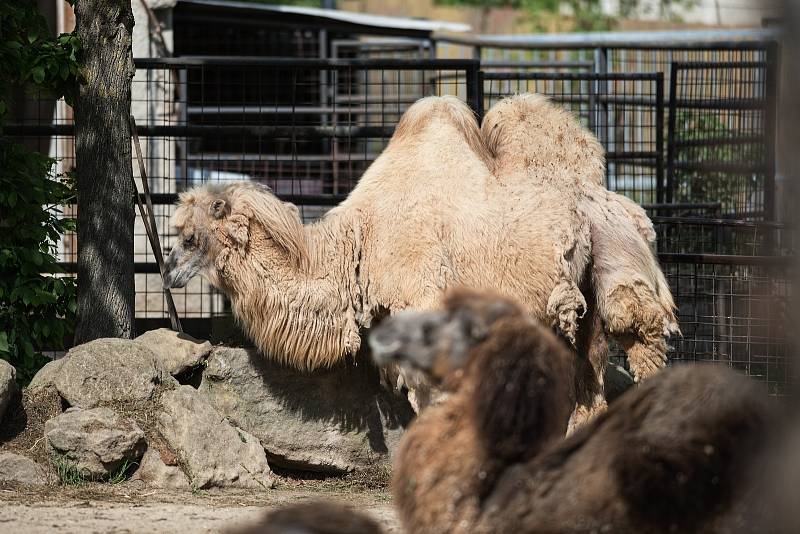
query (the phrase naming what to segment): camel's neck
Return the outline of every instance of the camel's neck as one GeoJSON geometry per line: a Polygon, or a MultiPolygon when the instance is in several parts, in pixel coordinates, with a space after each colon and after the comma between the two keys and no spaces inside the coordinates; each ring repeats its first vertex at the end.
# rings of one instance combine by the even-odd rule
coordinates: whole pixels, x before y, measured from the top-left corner
{"type": "Polygon", "coordinates": [[[550,332],[533,323],[526,317],[498,320],[487,340],[473,349],[467,381],[474,387],[470,397],[474,403],[469,411],[477,432],[492,457],[510,463],[525,461],[536,456],[548,444],[564,435],[574,402],[572,392],[574,381],[574,355],[563,348],[550,332]],[[477,399],[492,399],[488,403],[477,399]]]}
{"type": "Polygon", "coordinates": [[[250,245],[246,256],[232,259],[224,277],[226,294],[231,298],[235,315],[250,338],[262,352],[293,366],[303,369],[329,367],[348,354],[354,354],[360,346],[357,317],[360,312],[360,292],[357,276],[357,266],[360,243],[356,225],[348,223],[342,216],[326,218],[305,228],[309,256],[302,266],[293,266],[281,260],[261,228],[251,228],[250,245]]]}

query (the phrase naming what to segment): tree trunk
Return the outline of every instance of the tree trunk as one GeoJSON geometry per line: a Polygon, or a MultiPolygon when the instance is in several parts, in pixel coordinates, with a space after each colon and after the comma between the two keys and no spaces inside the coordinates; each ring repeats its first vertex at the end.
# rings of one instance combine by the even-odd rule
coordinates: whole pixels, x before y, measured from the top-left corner
{"type": "Polygon", "coordinates": [[[77,0],[75,4],[76,26],[82,49],[83,78],[75,108],[78,217],[77,231],[78,247],[78,304],[75,343],[79,344],[101,337],[131,338],[134,334],[134,282],[133,251],[134,205],[129,117],[131,102],[131,81],[134,74],[131,39],[134,22],[130,0],[77,0]]]}

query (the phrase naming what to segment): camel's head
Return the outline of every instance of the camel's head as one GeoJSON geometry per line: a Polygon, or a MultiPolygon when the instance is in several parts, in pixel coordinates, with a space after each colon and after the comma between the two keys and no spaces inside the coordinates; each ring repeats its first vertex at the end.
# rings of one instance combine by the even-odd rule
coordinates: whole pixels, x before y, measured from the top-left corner
{"type": "Polygon", "coordinates": [[[267,188],[250,182],[238,182],[226,186],[209,185],[193,189],[180,195],[178,206],[171,222],[179,235],[166,261],[164,287],[184,287],[195,275],[202,275],[218,288],[231,262],[247,256],[252,249],[258,249],[258,262],[265,267],[265,276],[281,277],[286,270],[301,265],[307,256],[302,225],[297,207],[281,201],[267,188]]]}
{"type": "Polygon", "coordinates": [[[484,341],[490,334],[493,326],[500,318],[526,316],[525,312],[518,304],[504,297],[465,289],[449,291],[443,301],[443,309],[438,311],[404,311],[385,320],[371,332],[369,341],[375,361],[380,365],[396,362],[419,369],[440,380],[465,366],[472,348],[484,341]]]}

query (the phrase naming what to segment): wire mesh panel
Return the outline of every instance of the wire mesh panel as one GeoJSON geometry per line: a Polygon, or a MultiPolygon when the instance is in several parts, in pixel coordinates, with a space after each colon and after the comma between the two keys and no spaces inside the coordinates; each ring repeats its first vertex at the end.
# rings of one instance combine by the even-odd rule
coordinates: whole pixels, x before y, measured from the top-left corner
{"type": "Polygon", "coordinates": [[[672,63],[669,114],[668,153],[667,166],[669,199],[679,202],[692,201],[715,201],[720,203],[723,215],[772,220],[774,212],[774,127],[774,94],[769,81],[774,75],[768,62],[715,63],[677,63],[672,63]]]}
{"type": "MultiPolygon", "coordinates": [[[[174,241],[169,222],[179,192],[207,183],[228,183],[240,180],[255,181],[269,186],[283,199],[297,203],[305,220],[313,220],[344,198],[387,143],[402,113],[419,98],[431,95],[454,95],[475,105],[478,93],[478,63],[474,61],[406,60],[314,60],[241,58],[139,59],[132,87],[132,111],[136,121],[153,198],[156,223],[166,252],[174,241]]],[[[60,170],[69,171],[74,165],[73,127],[71,115],[61,102],[36,115],[31,115],[6,130],[39,150],[60,158],[60,170]]],[[[167,318],[160,277],[138,212],[135,226],[136,318],[167,318]]],[[[229,312],[225,300],[204,281],[196,277],[185,289],[173,291],[180,316],[200,319],[229,312]]],[[[69,270],[75,266],[77,250],[74,234],[63,238],[59,258],[69,270]]]]}
{"type": "Polygon", "coordinates": [[[658,235],[659,258],[676,301],[682,336],[675,337],[671,343],[675,349],[670,355],[671,362],[708,361],[724,363],[767,383],[771,394],[781,395],[786,392],[792,373],[788,338],[786,330],[788,305],[791,298],[790,267],[794,253],[792,237],[786,227],[772,223],[755,223],[740,221],[658,217],[654,221],[658,235]]]}
{"type": "Polygon", "coordinates": [[[521,72],[507,73],[492,72],[483,74],[484,104],[487,109],[506,96],[527,92],[544,94],[576,115],[580,121],[594,133],[605,147],[607,160],[606,177],[607,185],[610,189],[626,195],[640,203],[656,203],[665,201],[663,173],[663,126],[664,108],[662,75],[658,73],[613,74],[546,72],[521,72]]]}

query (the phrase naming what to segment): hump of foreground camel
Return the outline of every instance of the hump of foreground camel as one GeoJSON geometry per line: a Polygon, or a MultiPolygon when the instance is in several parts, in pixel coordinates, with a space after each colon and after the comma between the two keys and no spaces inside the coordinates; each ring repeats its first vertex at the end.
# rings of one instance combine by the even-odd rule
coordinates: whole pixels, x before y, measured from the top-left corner
{"type": "Polygon", "coordinates": [[[718,365],[681,365],[656,376],[622,397],[603,414],[575,434],[529,463],[511,468],[499,480],[485,503],[477,532],[654,532],[733,532],[731,525],[740,524],[734,517],[746,510],[739,505],[749,493],[752,468],[763,451],[771,420],[772,406],[764,391],[747,378],[718,365]]]}

